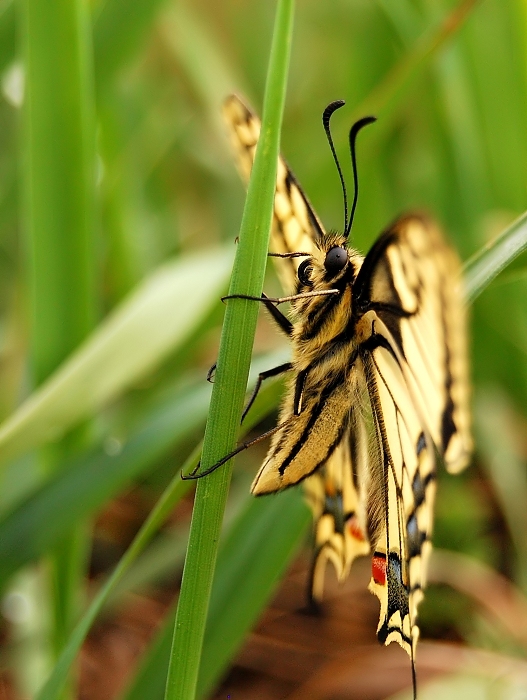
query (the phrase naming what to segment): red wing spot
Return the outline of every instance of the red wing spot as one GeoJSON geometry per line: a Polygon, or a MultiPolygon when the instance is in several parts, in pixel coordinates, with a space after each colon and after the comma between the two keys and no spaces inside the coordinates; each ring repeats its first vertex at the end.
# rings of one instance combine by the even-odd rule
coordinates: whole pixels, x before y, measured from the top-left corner
{"type": "Polygon", "coordinates": [[[325,490],[326,496],[331,498],[335,497],[337,492],[333,481],[328,479],[327,481],[326,479],[325,490]]]}
{"type": "Polygon", "coordinates": [[[386,575],[387,567],[386,556],[385,554],[375,553],[372,559],[372,578],[376,584],[384,586],[386,583],[386,575]]]}
{"type": "Polygon", "coordinates": [[[350,534],[356,539],[361,542],[365,541],[365,538],[356,515],[352,515],[349,519],[347,523],[347,528],[350,534]]]}

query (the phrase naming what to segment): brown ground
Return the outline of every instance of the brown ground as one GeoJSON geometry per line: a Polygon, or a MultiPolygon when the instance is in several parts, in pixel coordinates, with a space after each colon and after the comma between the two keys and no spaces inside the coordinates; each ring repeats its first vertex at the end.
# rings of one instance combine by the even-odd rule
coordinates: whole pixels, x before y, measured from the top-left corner
{"type": "MultiPolygon", "coordinates": [[[[378,601],[365,589],[369,578],[368,561],[360,562],[347,583],[342,588],[329,581],[327,598],[321,614],[307,613],[305,609],[305,586],[307,578],[307,557],[300,557],[287,576],[256,628],[249,636],[218,691],[213,696],[214,700],[305,700],[378,700],[411,685],[410,664],[407,655],[395,644],[386,649],[379,646],[375,637],[378,612],[378,601]]],[[[155,601],[133,595],[128,605],[117,618],[98,626],[91,635],[82,654],[82,700],[111,700],[118,696],[168,606],[168,599],[155,601]]]]}

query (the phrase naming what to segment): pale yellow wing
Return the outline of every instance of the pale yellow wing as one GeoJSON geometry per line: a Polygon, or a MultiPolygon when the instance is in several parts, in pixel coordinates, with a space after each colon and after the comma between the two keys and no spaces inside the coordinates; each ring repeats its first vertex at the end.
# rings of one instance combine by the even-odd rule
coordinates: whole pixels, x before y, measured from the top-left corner
{"type": "MultiPolygon", "coordinates": [[[[313,253],[314,242],[325,234],[324,228],[284,159],[280,157],[278,163],[276,190],[274,204],[274,213],[271,237],[271,252],[285,253],[294,252],[313,253]]],[[[260,120],[238,96],[231,94],[224,103],[224,116],[229,132],[230,139],[236,154],[237,164],[243,179],[247,183],[250,175],[260,131],[260,120]]],[[[294,291],[297,280],[297,270],[302,258],[280,259],[277,270],[285,290],[288,294],[294,291]]]]}
{"type": "Polygon", "coordinates": [[[449,471],[458,472],[468,464],[472,450],[472,439],[470,431],[470,395],[467,354],[466,319],[460,264],[454,251],[445,241],[437,225],[425,216],[409,215],[398,220],[378,239],[366,257],[354,286],[356,304],[363,310],[374,309],[390,331],[399,351],[405,359],[404,369],[406,382],[419,415],[429,432],[449,471]]]}
{"type": "Polygon", "coordinates": [[[417,608],[423,597],[433,524],[435,485],[435,449],[430,436],[424,427],[408,390],[405,377],[405,361],[398,352],[391,333],[373,311],[369,312],[364,319],[371,328],[371,334],[363,358],[374,423],[375,451],[370,456],[368,507],[368,519],[372,550],[372,576],[369,589],[379,597],[381,608],[377,632],[379,640],[386,645],[395,640],[413,657],[418,637],[417,608]]]}

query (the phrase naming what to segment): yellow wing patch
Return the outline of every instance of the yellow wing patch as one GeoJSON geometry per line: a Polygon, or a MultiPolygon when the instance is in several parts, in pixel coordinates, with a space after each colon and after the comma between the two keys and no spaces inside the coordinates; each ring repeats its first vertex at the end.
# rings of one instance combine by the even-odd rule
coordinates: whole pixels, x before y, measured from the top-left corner
{"type": "Polygon", "coordinates": [[[464,305],[460,264],[456,254],[445,242],[437,226],[427,217],[420,215],[410,215],[401,218],[381,236],[368,254],[356,285],[359,296],[367,295],[371,304],[393,333],[394,342],[405,359],[405,379],[414,402],[449,470],[456,473],[466,466],[472,451],[469,404],[470,396],[468,376],[466,326],[466,313],[464,305]]]}

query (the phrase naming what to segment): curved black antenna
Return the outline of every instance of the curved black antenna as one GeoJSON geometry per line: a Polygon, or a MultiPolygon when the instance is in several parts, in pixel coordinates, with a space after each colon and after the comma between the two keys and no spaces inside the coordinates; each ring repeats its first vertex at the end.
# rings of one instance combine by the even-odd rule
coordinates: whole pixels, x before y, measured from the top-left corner
{"type": "Polygon", "coordinates": [[[354,183],[354,196],[350,218],[343,235],[347,238],[351,230],[358,199],[358,182],[356,158],[356,139],[360,130],[367,125],[376,121],[376,117],[372,116],[368,116],[362,118],[353,124],[350,131],[349,136],[350,151],[352,163],[354,183]]]}
{"type": "Polygon", "coordinates": [[[347,229],[348,223],[348,210],[346,186],[341,168],[335,149],[330,129],[330,119],[334,112],[345,104],[345,101],[341,100],[337,100],[330,103],[324,110],[322,119],[324,128],[337,169],[340,179],[343,193],[344,207],[344,233],[347,229]]]}

